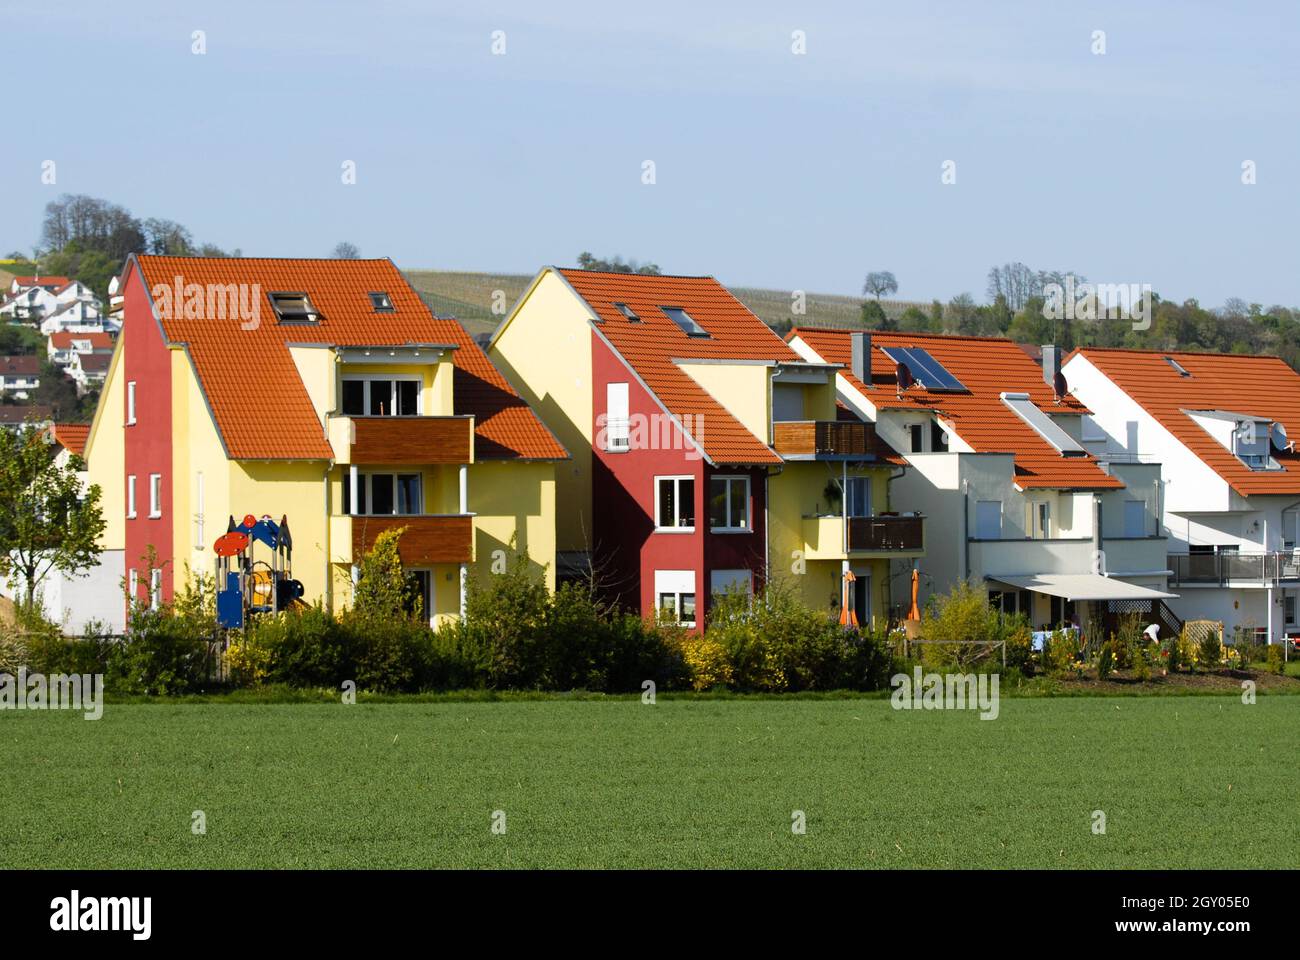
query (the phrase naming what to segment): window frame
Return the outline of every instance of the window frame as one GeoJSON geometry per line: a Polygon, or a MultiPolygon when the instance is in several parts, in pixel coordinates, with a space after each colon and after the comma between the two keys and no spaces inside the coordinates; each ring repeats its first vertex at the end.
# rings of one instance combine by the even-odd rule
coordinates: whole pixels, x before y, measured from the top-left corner
{"type": "Polygon", "coordinates": [[[162,517],[162,473],[150,473],[149,478],[149,519],[158,519],[162,517]]]}
{"type": "Polygon", "coordinates": [[[659,305],[660,310],[675,326],[689,337],[703,339],[711,339],[711,335],[685,308],[675,305],[659,305]],[[684,324],[669,311],[677,312],[689,323],[689,327],[684,324]]]}
{"type": "Polygon", "coordinates": [[[373,312],[378,313],[391,313],[395,312],[395,307],[389,294],[385,291],[368,291],[368,296],[371,303],[373,312]]]}
{"type": "Polygon", "coordinates": [[[924,453],[924,423],[909,423],[908,426],[910,453],[924,453]]]}
{"type": "Polygon", "coordinates": [[[131,519],[138,518],[137,508],[136,487],[137,475],[127,475],[126,504],[126,518],[131,519]]]}
{"type": "Polygon", "coordinates": [[[308,293],[304,291],[268,291],[266,295],[275,316],[278,324],[293,325],[318,325],[322,315],[312,302],[308,293]],[[281,308],[278,298],[302,298],[304,310],[287,313],[281,308]]]}
{"type": "Polygon", "coordinates": [[[605,452],[620,454],[630,452],[630,383],[625,381],[606,382],[605,431],[605,452]],[[623,397],[622,407],[625,415],[621,417],[621,428],[616,430],[616,419],[611,411],[614,406],[614,398],[615,388],[622,387],[623,397]],[[621,446],[615,445],[615,441],[620,439],[624,442],[621,446]]]}
{"type": "Polygon", "coordinates": [[[682,627],[692,628],[696,627],[698,622],[698,594],[693,591],[656,591],[656,616],[662,618],[665,610],[671,609],[672,615],[672,623],[682,627]],[[686,596],[692,599],[692,617],[688,620],[682,619],[682,612],[686,596]],[[664,603],[664,598],[672,598],[671,606],[664,603]]]}
{"type": "Polygon", "coordinates": [[[137,402],[136,389],[137,381],[131,380],[126,382],[126,415],[125,426],[131,426],[137,424],[137,402]]]}
{"type": "Polygon", "coordinates": [[[1124,502],[1124,537],[1129,538],[1147,538],[1147,505],[1145,499],[1127,498],[1124,502]],[[1131,532],[1130,519],[1133,515],[1132,505],[1140,505],[1141,511],[1141,532],[1135,534],[1131,532]]]}
{"type": "Polygon", "coordinates": [[[424,475],[422,471],[388,471],[358,472],[360,496],[360,505],[365,509],[355,514],[351,512],[351,473],[345,470],[342,479],[342,515],[354,517],[412,517],[425,516],[424,475]],[[374,485],[372,480],[376,477],[386,477],[391,478],[393,512],[378,513],[374,512],[374,485]],[[400,501],[400,479],[410,477],[417,478],[418,508],[415,512],[398,512],[400,501]]]}
{"type": "Polygon", "coordinates": [[[695,510],[694,495],[694,488],[696,477],[692,475],[655,475],[652,480],[653,485],[655,533],[694,534],[698,521],[695,510]],[[680,519],[681,487],[683,480],[691,483],[691,526],[679,525],[665,526],[662,522],[660,487],[661,481],[672,481],[674,485],[674,503],[677,508],[677,516],[673,519],[680,519]]]}
{"type": "Polygon", "coordinates": [[[710,489],[709,493],[708,528],[710,533],[725,534],[749,534],[753,532],[752,511],[752,489],[751,476],[744,474],[713,474],[708,478],[710,489]],[[732,517],[732,485],[736,480],[744,483],[744,526],[737,527],[730,524],[732,517]],[[724,514],[727,524],[715,527],[712,514],[713,496],[712,486],[716,482],[722,482],[725,486],[724,514]]]}
{"type": "Polygon", "coordinates": [[[424,377],[420,374],[400,373],[387,374],[375,373],[363,374],[340,374],[338,405],[340,415],[357,418],[401,419],[423,416],[424,377]],[[395,407],[399,399],[398,382],[413,382],[417,384],[416,395],[416,411],[411,414],[392,413],[384,414],[370,413],[372,389],[370,384],[374,381],[391,382],[390,401],[395,407]],[[343,383],[358,382],[363,385],[362,400],[363,413],[349,413],[344,409],[343,383]]]}

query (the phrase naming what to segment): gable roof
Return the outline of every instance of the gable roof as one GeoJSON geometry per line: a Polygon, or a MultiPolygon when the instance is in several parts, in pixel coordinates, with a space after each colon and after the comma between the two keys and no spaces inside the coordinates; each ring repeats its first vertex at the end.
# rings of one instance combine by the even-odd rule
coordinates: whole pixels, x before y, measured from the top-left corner
{"type": "Polygon", "coordinates": [[[109,353],[96,352],[94,353],[77,353],[73,358],[72,362],[78,366],[85,373],[107,373],[112,357],[109,353]]]}
{"type": "Polygon", "coordinates": [[[29,376],[38,375],[40,371],[40,359],[34,355],[0,356],[0,375],[19,376],[29,376]]]}
{"type": "Polygon", "coordinates": [[[978,453],[1011,453],[1014,457],[1015,483],[1022,488],[1099,489],[1123,488],[1124,482],[1104,472],[1092,456],[1063,456],[1002,401],[1002,392],[1027,393],[1035,406],[1047,413],[1085,413],[1088,409],[1071,395],[1057,402],[1054,390],[1043,380],[1042,369],[1016,344],[1008,339],[871,331],[871,385],[865,384],[852,373],[852,330],[795,327],[788,336],[798,337],[827,362],[843,364],[841,375],[879,409],[913,409],[930,411],[951,424],[958,435],[978,453]],[[968,389],[964,392],[930,392],[915,385],[898,395],[895,362],[883,352],[884,347],[923,347],[968,389]]]}
{"type": "Polygon", "coordinates": [[[70,278],[63,276],[40,276],[30,275],[28,276],[16,276],[15,280],[20,287],[39,287],[51,289],[64,287],[69,284],[70,278]]]}
{"type": "Polygon", "coordinates": [[[50,420],[52,413],[52,407],[47,405],[6,405],[0,405],[0,425],[17,425],[29,422],[42,422],[50,420]]]}
{"type": "Polygon", "coordinates": [[[106,332],[90,332],[80,333],[69,331],[55,331],[49,335],[49,341],[55,349],[71,349],[76,341],[89,342],[92,350],[112,350],[114,341],[112,336],[106,332]]]}
{"type": "Polygon", "coordinates": [[[1300,375],[1280,358],[1270,356],[1152,351],[1091,347],[1074,350],[1066,360],[1081,354],[1241,495],[1300,493],[1300,453],[1271,450],[1282,470],[1253,471],[1201,427],[1185,412],[1191,410],[1222,410],[1282,423],[1292,438],[1300,438],[1300,375]],[[1165,358],[1172,358],[1191,375],[1183,377],[1165,358]]]}
{"type": "Polygon", "coordinates": [[[84,454],[84,450],[90,430],[90,424],[55,423],[51,426],[49,433],[53,441],[73,453],[79,455],[84,454]]]}
{"type": "Polygon", "coordinates": [[[160,284],[171,288],[178,276],[184,284],[257,285],[259,319],[246,330],[238,319],[159,318],[164,338],[172,344],[184,344],[230,459],[331,459],[334,455],[289,350],[289,345],[360,346],[452,345],[455,370],[453,386],[455,413],[475,415],[475,459],[565,459],[565,450],[457,322],[436,318],[389,260],[338,260],[133,256],[149,291],[160,284]],[[265,297],[271,291],[305,291],[319,314],[318,323],[278,323],[265,297]],[[393,310],[376,313],[368,293],[387,292],[393,310]]]}
{"type": "Polygon", "coordinates": [[[676,363],[675,359],[709,359],[731,361],[804,362],[797,354],[714,278],[707,276],[657,276],[565,269],[556,270],[599,317],[598,332],[630,366],[669,412],[676,416],[684,429],[693,423],[703,424],[702,436],[693,437],[713,463],[762,464],[782,462],[781,457],[743,425],[676,363]],[[679,307],[706,330],[708,337],[690,336],[665,314],[660,307],[679,307]],[[614,304],[625,303],[640,319],[632,322],[614,304]]]}

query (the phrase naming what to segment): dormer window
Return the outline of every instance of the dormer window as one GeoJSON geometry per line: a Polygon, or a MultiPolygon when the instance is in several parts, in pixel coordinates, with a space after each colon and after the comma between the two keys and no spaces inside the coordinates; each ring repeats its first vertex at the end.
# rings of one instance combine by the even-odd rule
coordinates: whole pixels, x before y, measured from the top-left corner
{"type": "Polygon", "coordinates": [[[625,303],[621,302],[614,302],[613,305],[623,316],[631,322],[641,322],[641,318],[625,303]]]}
{"type": "Polygon", "coordinates": [[[690,336],[705,338],[709,337],[708,332],[686,312],[683,308],[670,306],[660,306],[660,310],[681,329],[690,336]]]}
{"type": "Polygon", "coordinates": [[[1164,356],[1163,358],[1180,377],[1190,377],[1191,373],[1176,360],[1170,356],[1164,356]]]}
{"type": "Polygon", "coordinates": [[[313,324],[319,322],[319,315],[305,292],[269,292],[268,297],[275,312],[279,323],[302,323],[313,324]]]}
{"type": "Polygon", "coordinates": [[[373,291],[368,294],[374,312],[394,312],[394,308],[390,298],[386,292],[378,291],[373,291]]]}

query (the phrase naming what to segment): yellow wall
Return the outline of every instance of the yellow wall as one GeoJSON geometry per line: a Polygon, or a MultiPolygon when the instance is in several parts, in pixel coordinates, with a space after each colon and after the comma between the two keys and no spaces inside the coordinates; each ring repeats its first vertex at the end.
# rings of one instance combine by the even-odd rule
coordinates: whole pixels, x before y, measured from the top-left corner
{"type": "Polygon", "coordinates": [[[699,384],[720,403],[747,429],[762,442],[769,443],[770,408],[768,382],[773,368],[767,365],[734,363],[711,363],[685,362],[678,364],[679,368],[699,384]]]}
{"type": "Polygon", "coordinates": [[[474,521],[474,572],[479,578],[491,574],[493,561],[512,560],[511,539],[515,539],[514,550],[526,550],[533,566],[539,573],[544,565],[546,585],[551,590],[555,589],[556,569],[556,469],[563,470],[564,464],[545,463],[485,462],[472,465],[468,477],[470,510],[476,514],[474,521]]]}
{"type": "Polygon", "coordinates": [[[592,489],[591,473],[593,420],[590,311],[558,274],[548,269],[539,277],[498,332],[488,352],[492,360],[571,454],[573,460],[555,465],[556,495],[563,508],[557,520],[556,545],[560,551],[590,550],[592,489]]]}
{"type": "Polygon", "coordinates": [[[312,346],[308,347],[289,347],[290,354],[297,368],[299,376],[319,417],[335,409],[337,404],[336,384],[337,380],[335,373],[337,367],[334,351],[327,347],[312,346]]]}
{"type": "Polygon", "coordinates": [[[105,550],[122,550],[125,544],[125,471],[124,460],[125,380],[121,368],[121,341],[119,337],[87,441],[84,455],[87,465],[87,482],[101,487],[101,508],[106,525],[99,545],[105,550]]]}

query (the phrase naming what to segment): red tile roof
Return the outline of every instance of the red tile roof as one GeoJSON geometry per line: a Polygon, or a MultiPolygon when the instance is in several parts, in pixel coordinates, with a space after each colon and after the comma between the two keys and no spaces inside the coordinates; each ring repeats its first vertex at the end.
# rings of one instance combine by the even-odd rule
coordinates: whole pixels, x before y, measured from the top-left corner
{"type": "Polygon", "coordinates": [[[21,287],[27,287],[38,286],[46,288],[61,288],[66,286],[72,281],[66,276],[30,276],[16,276],[15,279],[21,287]]]}
{"type": "Polygon", "coordinates": [[[734,417],[673,360],[680,359],[761,360],[775,362],[801,362],[801,358],[714,278],[645,275],[562,269],[558,271],[600,317],[599,332],[614,347],[667,408],[685,426],[700,422],[703,435],[695,438],[713,463],[757,464],[780,463],[782,458],[734,417]],[[659,309],[663,306],[682,308],[710,334],[707,338],[690,336],[659,309]],[[641,320],[633,323],[613,305],[624,302],[641,320]]]}
{"type": "Polygon", "coordinates": [[[50,429],[51,438],[57,443],[75,454],[83,455],[90,428],[89,424],[56,423],[50,429]]]}
{"type": "Polygon", "coordinates": [[[40,359],[34,355],[0,356],[0,375],[15,376],[34,376],[40,374],[40,359]]]}
{"type": "Polygon", "coordinates": [[[67,331],[58,331],[50,334],[49,339],[54,347],[61,350],[71,349],[74,341],[89,342],[92,350],[112,350],[114,341],[110,334],[103,332],[78,333],[67,331]]]}
{"type": "Polygon", "coordinates": [[[1088,347],[1073,351],[1068,359],[1081,354],[1242,495],[1300,493],[1300,454],[1282,451],[1272,451],[1282,470],[1258,471],[1250,469],[1183,411],[1190,410],[1218,410],[1249,415],[1282,423],[1290,437],[1300,439],[1300,375],[1279,357],[1129,350],[1088,347]],[[1171,357],[1191,374],[1185,378],[1163,358],[1171,357]]]}
{"type": "Polygon", "coordinates": [[[826,361],[844,365],[841,375],[879,409],[922,409],[931,411],[951,424],[959,436],[977,452],[1001,452],[1014,454],[1016,484],[1023,488],[1103,489],[1124,487],[1123,482],[1105,473],[1092,457],[1064,457],[1000,400],[1001,392],[1024,392],[1044,412],[1084,413],[1087,408],[1069,395],[1058,404],[1053,390],[1043,379],[1042,370],[1019,346],[1007,339],[871,331],[871,386],[865,385],[851,372],[851,330],[804,328],[794,328],[788,338],[799,337],[826,361]],[[883,348],[915,346],[924,348],[969,390],[963,393],[931,393],[917,385],[898,395],[895,363],[883,352],[883,348]]]}
{"type": "Polygon", "coordinates": [[[86,373],[106,373],[111,363],[112,358],[110,354],[102,353],[82,353],[77,355],[74,362],[86,373]]]}
{"type": "Polygon", "coordinates": [[[363,346],[454,345],[454,412],[476,416],[475,459],[563,459],[568,454],[457,322],[436,318],[389,260],[344,260],[140,257],[135,258],[150,291],[158,284],[172,286],[178,276],[187,284],[259,284],[259,321],[254,329],[243,330],[238,319],[164,318],[162,324],[166,338],[173,343],[185,343],[231,459],[331,459],[333,454],[287,345],[296,343],[363,346]],[[279,324],[265,297],[271,291],[306,292],[320,316],[317,324],[279,324]],[[367,293],[387,292],[394,310],[376,313],[367,293]]]}
{"type": "Polygon", "coordinates": [[[52,415],[52,407],[45,405],[13,405],[5,404],[0,406],[0,425],[16,425],[28,422],[39,422],[48,421],[52,415]]]}

